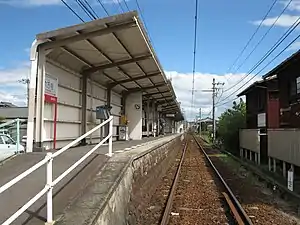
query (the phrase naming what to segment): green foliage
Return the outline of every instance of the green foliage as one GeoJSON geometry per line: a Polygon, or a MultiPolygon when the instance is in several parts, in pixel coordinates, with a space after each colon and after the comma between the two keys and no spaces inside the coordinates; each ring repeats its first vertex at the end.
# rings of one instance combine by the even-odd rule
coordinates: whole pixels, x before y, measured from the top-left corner
{"type": "Polygon", "coordinates": [[[224,148],[228,151],[234,154],[239,154],[239,129],[244,128],[245,128],[246,122],[246,105],[241,98],[239,103],[233,102],[233,107],[230,109],[228,109],[220,116],[218,126],[217,134],[217,138],[221,141],[224,148]]]}

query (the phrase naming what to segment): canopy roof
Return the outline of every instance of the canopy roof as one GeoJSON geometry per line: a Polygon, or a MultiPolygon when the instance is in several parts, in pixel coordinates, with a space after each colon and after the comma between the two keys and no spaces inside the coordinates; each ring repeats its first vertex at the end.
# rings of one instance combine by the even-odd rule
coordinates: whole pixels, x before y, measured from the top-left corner
{"type": "Polygon", "coordinates": [[[144,99],[149,98],[155,100],[160,104],[168,106],[167,110],[163,106],[163,111],[172,111],[181,114],[180,106],[176,100],[176,96],[171,84],[167,78],[150,43],[149,39],[141,22],[136,11],[108,17],[77,25],[39,34],[37,35],[37,39],[43,42],[40,46],[40,50],[50,51],[47,55],[47,60],[56,62],[68,68],[92,79],[107,87],[111,88],[118,93],[129,92],[143,91],[144,99]]]}

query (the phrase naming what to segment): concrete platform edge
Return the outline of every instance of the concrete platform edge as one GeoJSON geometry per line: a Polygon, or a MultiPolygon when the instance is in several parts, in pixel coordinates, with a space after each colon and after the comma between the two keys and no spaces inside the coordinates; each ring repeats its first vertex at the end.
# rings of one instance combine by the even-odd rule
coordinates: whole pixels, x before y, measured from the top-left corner
{"type": "MultiPolygon", "coordinates": [[[[77,209],[82,213],[81,221],[75,219],[71,221],[70,218],[74,217],[74,213],[71,213],[77,205],[87,197],[83,196],[76,201],[74,201],[75,204],[67,209],[63,215],[58,219],[56,224],[81,225],[81,224],[90,225],[98,224],[99,225],[108,225],[112,224],[116,225],[121,224],[126,224],[125,218],[127,211],[126,206],[130,199],[134,171],[133,164],[134,161],[139,159],[156,150],[159,149],[177,139],[182,134],[178,134],[167,137],[163,140],[160,139],[148,145],[139,147],[129,152],[124,152],[113,157],[102,167],[94,181],[94,186],[101,183],[100,192],[98,189],[97,194],[101,195],[99,204],[93,208],[81,208],[77,209]],[[107,170],[118,175],[114,178],[107,175],[107,170]]],[[[93,188],[93,192],[89,193],[89,190],[86,193],[93,199],[95,189],[93,185],[89,188],[93,188]]]]}

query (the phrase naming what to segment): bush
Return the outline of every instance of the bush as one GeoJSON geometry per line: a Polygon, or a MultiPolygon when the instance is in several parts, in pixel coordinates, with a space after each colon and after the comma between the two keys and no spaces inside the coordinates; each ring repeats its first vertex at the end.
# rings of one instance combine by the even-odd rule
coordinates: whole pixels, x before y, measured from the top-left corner
{"type": "Polygon", "coordinates": [[[241,98],[239,103],[233,102],[233,107],[230,109],[228,109],[220,116],[218,126],[217,134],[217,138],[221,141],[224,148],[228,151],[232,153],[232,154],[239,155],[239,131],[240,129],[245,127],[246,121],[246,105],[241,98]]]}

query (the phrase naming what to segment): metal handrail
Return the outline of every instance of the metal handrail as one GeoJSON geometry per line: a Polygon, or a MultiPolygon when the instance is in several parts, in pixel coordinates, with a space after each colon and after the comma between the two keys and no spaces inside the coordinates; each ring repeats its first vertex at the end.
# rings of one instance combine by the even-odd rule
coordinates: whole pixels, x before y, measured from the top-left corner
{"type": "Polygon", "coordinates": [[[86,159],[102,145],[109,139],[109,147],[108,156],[112,157],[112,148],[113,126],[113,116],[110,116],[107,120],[97,126],[75,140],[71,142],[61,149],[54,153],[47,153],[44,159],[40,161],[27,170],[22,173],[7,183],[0,187],[0,194],[2,193],[26,177],[38,169],[42,166],[46,164],[46,182],[45,187],[32,198],[17,211],[6,220],[2,225],[9,225],[15,220],[26,210],[39,199],[45,194],[47,193],[47,224],[53,224],[53,204],[52,200],[53,192],[53,187],[58,183],[71,172],[86,159]],[[72,165],[65,171],[54,180],[53,179],[53,159],[61,154],[94,132],[102,127],[107,124],[109,122],[109,134],[89,151],[72,165]]]}

